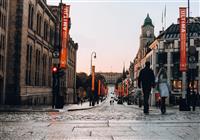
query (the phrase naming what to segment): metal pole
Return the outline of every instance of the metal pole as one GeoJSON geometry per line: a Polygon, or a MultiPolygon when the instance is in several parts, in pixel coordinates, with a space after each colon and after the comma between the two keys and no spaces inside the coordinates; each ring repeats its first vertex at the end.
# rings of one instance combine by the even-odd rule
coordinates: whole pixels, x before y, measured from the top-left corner
{"type": "Polygon", "coordinates": [[[96,52],[93,51],[91,54],[91,64],[90,68],[91,66],[90,70],[90,74],[92,74],[92,55],[95,54],[94,58],[96,58],[96,52]]]}
{"type": "MultiPolygon", "coordinates": [[[[61,51],[62,43],[61,45],[62,39],[61,40],[62,35],[61,37],[62,27],[62,0],[60,2],[60,22],[59,20],[60,24],[59,27],[60,25],[59,32],[59,54],[61,51]]],[[[60,100],[59,101],[60,97],[60,79],[61,81],[60,76],[57,76],[58,86],[56,96],[56,108],[59,108],[60,100]]],[[[60,64],[58,64],[58,71],[59,73],[60,64]]]]}
{"type": "MultiPolygon", "coordinates": [[[[187,26],[187,46],[189,50],[190,44],[190,40],[189,33],[190,35],[189,26],[190,10],[190,4],[189,0],[188,1],[188,11],[187,26]]],[[[182,98],[185,99],[186,97],[186,72],[183,72],[182,75],[182,90],[183,90],[182,94],[182,98]]],[[[190,79],[188,82],[190,83],[190,79]]]]}
{"type": "Polygon", "coordinates": [[[182,72],[182,98],[185,99],[186,97],[186,72],[182,72]]]}

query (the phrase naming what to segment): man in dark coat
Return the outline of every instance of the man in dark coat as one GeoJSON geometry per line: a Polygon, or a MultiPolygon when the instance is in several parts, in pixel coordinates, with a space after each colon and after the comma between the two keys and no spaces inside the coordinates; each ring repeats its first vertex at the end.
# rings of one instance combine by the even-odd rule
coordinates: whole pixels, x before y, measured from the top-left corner
{"type": "Polygon", "coordinates": [[[145,64],[145,68],[142,69],[139,74],[138,83],[138,87],[141,88],[142,88],[144,97],[144,113],[147,114],[149,113],[149,103],[148,105],[149,96],[151,92],[151,88],[155,86],[155,77],[154,73],[152,69],[150,69],[150,63],[148,60],[145,64]]]}

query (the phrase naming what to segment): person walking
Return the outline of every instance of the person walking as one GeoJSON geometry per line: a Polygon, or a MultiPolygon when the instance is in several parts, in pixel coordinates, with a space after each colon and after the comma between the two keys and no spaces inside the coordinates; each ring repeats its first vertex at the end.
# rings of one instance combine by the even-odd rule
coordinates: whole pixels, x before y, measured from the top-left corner
{"type": "Polygon", "coordinates": [[[144,107],[144,111],[143,109],[144,114],[149,114],[149,105],[148,100],[149,102],[149,96],[151,92],[151,88],[155,86],[155,76],[153,71],[150,67],[150,62],[148,61],[146,61],[145,66],[140,72],[139,74],[138,81],[138,87],[141,88],[142,88],[144,101],[143,103],[144,107]]]}
{"type": "Polygon", "coordinates": [[[166,113],[166,105],[165,103],[166,99],[169,95],[170,91],[170,87],[167,80],[167,76],[166,69],[162,66],[159,71],[157,75],[158,81],[158,88],[160,93],[161,101],[161,105],[160,110],[161,108],[161,113],[164,114],[166,113]]]}

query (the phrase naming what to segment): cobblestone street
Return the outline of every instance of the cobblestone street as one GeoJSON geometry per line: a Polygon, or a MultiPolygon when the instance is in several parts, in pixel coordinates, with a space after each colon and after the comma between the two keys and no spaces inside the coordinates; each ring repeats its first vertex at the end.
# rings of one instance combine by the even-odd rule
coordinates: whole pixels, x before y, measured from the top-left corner
{"type": "Polygon", "coordinates": [[[150,108],[150,115],[144,115],[142,109],[138,108],[134,105],[119,105],[115,103],[114,105],[110,105],[108,99],[107,101],[96,107],[88,110],[70,111],[65,110],[60,112],[1,112],[0,117],[0,130],[1,135],[0,139],[4,140],[7,139],[73,139],[116,139],[114,140],[123,139],[189,139],[199,140],[200,136],[200,110],[198,107],[196,111],[185,112],[181,112],[176,108],[168,108],[166,115],[161,115],[160,110],[154,107],[150,108]]]}

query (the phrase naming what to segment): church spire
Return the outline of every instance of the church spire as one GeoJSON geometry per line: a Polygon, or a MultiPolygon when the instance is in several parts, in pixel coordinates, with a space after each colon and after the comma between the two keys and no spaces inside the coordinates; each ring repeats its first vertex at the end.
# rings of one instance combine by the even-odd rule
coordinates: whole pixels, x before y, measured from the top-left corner
{"type": "Polygon", "coordinates": [[[123,72],[122,76],[124,77],[121,78],[126,79],[126,74],[125,67],[125,63],[123,63],[123,72]]]}
{"type": "Polygon", "coordinates": [[[147,16],[144,21],[143,27],[147,25],[149,25],[153,27],[155,26],[152,24],[152,21],[149,15],[149,13],[147,13],[147,16]]]}

